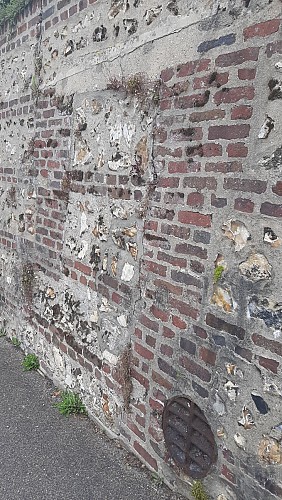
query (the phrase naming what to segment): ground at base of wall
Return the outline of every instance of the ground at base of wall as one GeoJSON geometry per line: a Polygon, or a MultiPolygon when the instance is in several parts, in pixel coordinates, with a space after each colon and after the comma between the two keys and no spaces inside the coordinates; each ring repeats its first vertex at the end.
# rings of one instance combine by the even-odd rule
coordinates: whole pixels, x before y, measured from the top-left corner
{"type": "Polygon", "coordinates": [[[48,379],[39,376],[38,372],[24,372],[22,368],[22,352],[4,338],[0,338],[1,365],[0,370],[2,393],[2,404],[0,410],[0,422],[2,449],[3,453],[1,457],[2,477],[0,488],[0,497],[10,500],[20,497],[36,500],[58,500],[64,498],[86,500],[105,500],[109,499],[122,500],[133,498],[137,500],[153,499],[166,500],[181,500],[181,497],[174,494],[161,484],[157,477],[150,474],[136,457],[123,448],[116,442],[108,438],[90,419],[77,416],[65,417],[59,414],[57,409],[53,406],[59,393],[48,379]]]}

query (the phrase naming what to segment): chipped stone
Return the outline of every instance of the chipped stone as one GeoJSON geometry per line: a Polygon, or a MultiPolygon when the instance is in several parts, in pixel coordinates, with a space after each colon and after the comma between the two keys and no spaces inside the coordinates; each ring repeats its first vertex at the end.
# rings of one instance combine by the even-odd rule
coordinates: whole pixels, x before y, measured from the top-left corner
{"type": "Polygon", "coordinates": [[[127,227],[123,228],[122,233],[124,235],[129,237],[133,237],[136,236],[137,232],[137,230],[135,226],[131,227],[127,227]]]}
{"type": "Polygon", "coordinates": [[[238,420],[238,424],[244,427],[244,429],[249,430],[255,426],[255,425],[252,414],[249,409],[245,406],[243,406],[242,411],[242,417],[238,420]]]}
{"type": "Polygon", "coordinates": [[[116,256],[115,255],[112,259],[111,265],[111,269],[113,276],[116,276],[117,274],[117,264],[118,260],[116,256]]]}
{"type": "Polygon", "coordinates": [[[127,282],[131,281],[134,275],[134,266],[128,263],[125,263],[122,271],[121,280],[127,282]]]}
{"type": "Polygon", "coordinates": [[[269,464],[274,465],[278,465],[282,463],[282,452],[281,443],[280,443],[274,439],[267,436],[266,436],[264,437],[263,437],[259,444],[258,455],[261,460],[268,463],[269,464]]]}
{"type": "Polygon", "coordinates": [[[272,327],[276,329],[282,329],[282,305],[273,300],[266,298],[261,299],[255,296],[249,299],[248,310],[250,317],[262,319],[268,327],[272,327]]]}
{"type": "Polygon", "coordinates": [[[272,248],[278,248],[280,245],[281,247],[281,239],[279,238],[278,237],[272,229],[268,227],[265,227],[264,230],[264,242],[268,243],[270,244],[272,248]]]}
{"type": "Polygon", "coordinates": [[[211,301],[214,304],[222,308],[226,312],[231,312],[235,307],[234,308],[235,305],[231,295],[230,291],[218,286],[214,286],[214,290],[213,295],[211,301]]]}
{"type": "Polygon", "coordinates": [[[88,230],[88,226],[87,219],[85,212],[82,212],[80,222],[80,236],[88,230]]]}
{"type": "Polygon", "coordinates": [[[222,427],[221,427],[217,429],[217,436],[222,439],[226,438],[226,436],[225,429],[222,427]]]}
{"type": "Polygon", "coordinates": [[[231,363],[228,363],[224,366],[226,366],[227,373],[230,375],[235,375],[237,370],[237,366],[236,365],[231,363]]]}
{"type": "Polygon", "coordinates": [[[144,16],[145,18],[146,24],[149,25],[158,17],[162,10],[162,6],[157,6],[159,7],[153,8],[151,9],[146,11],[144,16]]]}
{"type": "Polygon", "coordinates": [[[148,162],[149,158],[148,153],[147,136],[143,136],[140,140],[136,146],[136,152],[135,156],[136,162],[138,169],[139,172],[143,175],[146,170],[147,170],[148,166],[148,162]]]}
{"type": "Polygon", "coordinates": [[[269,263],[265,256],[261,254],[253,254],[249,256],[247,260],[239,265],[240,272],[245,278],[255,282],[258,281],[271,278],[271,271],[272,267],[269,263]]]}
{"type": "Polygon", "coordinates": [[[226,412],[225,404],[224,403],[218,394],[217,392],[215,395],[215,400],[216,400],[214,404],[213,405],[213,409],[221,416],[225,414],[226,412]]]}
{"type": "Polygon", "coordinates": [[[271,131],[274,127],[274,121],[271,117],[267,116],[259,132],[258,137],[260,139],[266,139],[269,135],[271,131]]]}
{"type": "Polygon", "coordinates": [[[227,381],[224,385],[224,388],[227,393],[229,400],[234,402],[236,400],[238,393],[238,386],[231,381],[227,381]]]}
{"type": "Polygon", "coordinates": [[[246,439],[241,434],[237,432],[234,436],[234,440],[237,446],[242,449],[245,450],[246,446],[246,439]]]}
{"type": "Polygon", "coordinates": [[[260,413],[264,415],[268,413],[269,412],[269,408],[268,405],[262,397],[257,394],[253,392],[252,391],[251,396],[257,409],[260,413]]]}
{"type": "Polygon", "coordinates": [[[117,320],[120,326],[125,327],[127,326],[127,317],[125,315],[121,315],[117,317],[117,320]]]}
{"type": "Polygon", "coordinates": [[[45,296],[48,298],[52,300],[55,299],[56,295],[56,294],[53,288],[51,287],[49,287],[46,289],[45,296]]]}
{"type": "Polygon", "coordinates": [[[250,234],[245,225],[245,224],[237,220],[228,220],[222,227],[223,232],[224,230],[224,234],[228,239],[232,240],[235,246],[235,250],[236,252],[241,250],[245,247],[247,242],[250,238],[250,234]]]}

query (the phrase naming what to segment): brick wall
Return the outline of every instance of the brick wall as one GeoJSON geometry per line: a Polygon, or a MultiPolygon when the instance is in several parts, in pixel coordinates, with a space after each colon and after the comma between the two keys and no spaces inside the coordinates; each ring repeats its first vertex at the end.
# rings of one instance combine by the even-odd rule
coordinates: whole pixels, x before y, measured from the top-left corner
{"type": "Polygon", "coordinates": [[[59,385],[79,392],[93,417],[113,432],[151,468],[164,477],[167,483],[189,497],[191,480],[171,459],[163,438],[162,417],[165,401],[180,394],[190,398],[204,411],[216,439],[219,459],[203,482],[213,499],[280,498],[282,486],[278,478],[282,460],[279,410],[281,373],[281,312],[279,259],[281,252],[281,146],[280,142],[281,70],[281,40],[278,2],[204,2],[201,6],[180,1],[164,2],[153,8],[150,2],[105,2],[98,1],[30,3],[11,32],[3,25],[0,42],[2,57],[0,196],[1,204],[1,320],[10,337],[18,336],[25,351],[37,352],[42,371],[59,385]]]}

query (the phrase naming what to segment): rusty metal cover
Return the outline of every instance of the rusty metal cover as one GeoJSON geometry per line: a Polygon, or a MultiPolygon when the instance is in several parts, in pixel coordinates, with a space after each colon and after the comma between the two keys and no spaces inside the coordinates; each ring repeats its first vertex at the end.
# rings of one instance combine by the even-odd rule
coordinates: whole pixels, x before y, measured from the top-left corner
{"type": "Polygon", "coordinates": [[[198,479],[205,477],[208,473],[211,467],[217,461],[217,448],[212,431],[201,409],[194,403],[186,397],[179,396],[170,399],[166,404],[164,409],[162,422],[165,442],[169,453],[174,462],[188,475],[193,478],[198,479]]]}

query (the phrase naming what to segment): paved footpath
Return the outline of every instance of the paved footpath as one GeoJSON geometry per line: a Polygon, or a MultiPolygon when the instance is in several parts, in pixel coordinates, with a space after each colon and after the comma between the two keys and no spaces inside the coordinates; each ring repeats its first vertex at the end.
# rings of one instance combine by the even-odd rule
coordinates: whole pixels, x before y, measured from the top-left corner
{"type": "Polygon", "coordinates": [[[0,500],[7,500],[162,500],[176,500],[181,499],[163,486],[159,486],[149,473],[141,466],[139,461],[125,450],[119,447],[102,433],[89,419],[73,416],[67,417],[60,415],[57,409],[52,406],[52,395],[55,389],[49,381],[36,372],[24,372],[21,365],[23,354],[4,338],[0,338],[0,500]]]}

